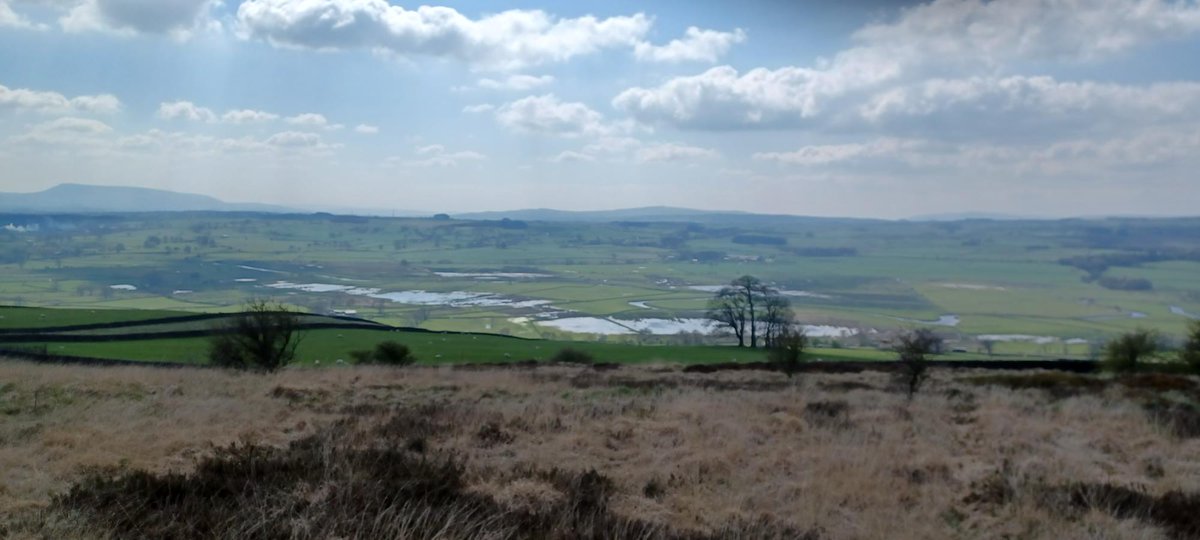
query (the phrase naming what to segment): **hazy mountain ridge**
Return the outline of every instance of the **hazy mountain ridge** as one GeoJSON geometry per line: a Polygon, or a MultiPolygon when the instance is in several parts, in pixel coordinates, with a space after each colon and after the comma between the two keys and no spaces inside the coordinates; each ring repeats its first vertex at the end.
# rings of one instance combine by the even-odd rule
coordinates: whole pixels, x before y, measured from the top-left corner
{"type": "Polygon", "coordinates": [[[563,222],[616,222],[620,221],[641,222],[668,222],[714,224],[769,225],[773,223],[792,223],[804,221],[823,222],[875,221],[858,218],[838,218],[775,214],[759,214],[741,211],[704,210],[662,206],[589,211],[570,211],[540,208],[505,211],[482,212],[451,214],[452,218],[466,220],[493,220],[508,219],[528,221],[563,222]]]}
{"type": "Polygon", "coordinates": [[[231,203],[209,196],[138,187],[114,186],[104,186],[64,183],[40,192],[26,193],[0,193],[0,211],[19,213],[125,212],[194,211],[228,211],[289,212],[294,210],[281,206],[253,203],[231,203]]]}

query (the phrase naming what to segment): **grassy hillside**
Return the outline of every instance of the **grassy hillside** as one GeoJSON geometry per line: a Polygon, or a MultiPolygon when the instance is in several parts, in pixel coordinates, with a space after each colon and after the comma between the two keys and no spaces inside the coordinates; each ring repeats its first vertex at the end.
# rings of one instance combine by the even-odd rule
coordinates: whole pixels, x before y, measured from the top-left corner
{"type": "Polygon", "coordinates": [[[648,539],[795,538],[1195,538],[1200,531],[1200,475],[1195,474],[1200,419],[1197,378],[1159,375],[1117,379],[1056,373],[985,376],[974,372],[936,371],[925,390],[910,400],[883,373],[811,374],[792,381],[777,373],[689,374],[667,369],[627,367],[607,372],[561,366],[535,369],[382,368],[298,369],[263,375],[206,370],[52,366],[0,360],[0,536],[7,538],[193,538],[266,536],[284,538],[496,538],[639,538],[648,539]]]}

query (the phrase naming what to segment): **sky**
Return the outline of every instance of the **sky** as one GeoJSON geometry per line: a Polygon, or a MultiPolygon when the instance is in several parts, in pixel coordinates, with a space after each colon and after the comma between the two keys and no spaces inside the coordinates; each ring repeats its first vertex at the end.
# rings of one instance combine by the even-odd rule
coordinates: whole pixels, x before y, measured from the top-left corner
{"type": "Polygon", "coordinates": [[[590,210],[660,205],[803,215],[887,218],[970,212],[1046,217],[1113,215],[1197,215],[1200,204],[1200,3],[1196,0],[935,0],[931,2],[779,0],[632,2],[449,2],[430,6],[375,0],[0,0],[0,191],[33,192],[64,182],[149,187],[303,208],[446,212],[540,208],[590,210]]]}

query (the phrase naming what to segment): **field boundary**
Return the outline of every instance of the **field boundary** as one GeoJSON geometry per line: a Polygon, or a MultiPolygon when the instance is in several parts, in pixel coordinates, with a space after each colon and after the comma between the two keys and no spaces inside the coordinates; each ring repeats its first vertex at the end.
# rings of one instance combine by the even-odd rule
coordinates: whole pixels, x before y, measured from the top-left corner
{"type": "MultiPolygon", "coordinates": [[[[127,327],[150,326],[220,319],[237,315],[237,313],[207,313],[147,319],[68,325],[49,327],[0,328],[0,336],[16,334],[30,334],[53,333],[108,329],[127,327]]],[[[388,325],[367,319],[338,315],[322,315],[306,313],[302,313],[298,315],[317,316],[348,321],[358,321],[361,326],[377,325],[387,327],[388,325]]]]}
{"type": "Polygon", "coordinates": [[[97,366],[101,367],[110,366],[142,366],[168,368],[194,368],[213,369],[214,366],[202,363],[195,363],[160,361],[143,361],[77,356],[59,355],[27,349],[0,348],[0,361],[9,361],[13,360],[30,362],[40,364],[52,364],[97,366]]]}
{"type": "MultiPolygon", "coordinates": [[[[923,362],[928,368],[956,369],[1015,370],[1019,371],[1034,370],[1050,370],[1077,373],[1095,373],[1100,371],[1101,362],[1092,360],[1079,360],[1057,359],[1055,360],[934,360],[923,362]]],[[[798,371],[818,373],[855,373],[865,371],[899,371],[904,367],[899,361],[826,361],[824,362],[806,362],[797,367],[798,371]]],[[[771,362],[747,362],[741,363],[723,362],[708,364],[692,364],[685,367],[682,372],[707,374],[723,371],[783,371],[771,362]]]]}
{"type": "MultiPolygon", "coordinates": [[[[986,360],[927,361],[928,368],[949,370],[970,369],[996,371],[1022,371],[1045,370],[1084,374],[1100,373],[1101,362],[1089,360],[1018,360],[1008,361],[986,360]]],[[[14,359],[46,364],[69,364],[99,366],[141,366],[175,368],[190,367],[213,369],[209,364],[161,361],[144,361],[61,355],[31,349],[0,347],[0,360],[14,359]]],[[[896,361],[879,361],[871,362],[851,361],[809,362],[798,367],[798,372],[831,374],[870,372],[895,372],[903,369],[901,363],[896,361]]],[[[682,373],[711,374],[726,371],[783,371],[778,367],[768,362],[693,364],[682,367],[682,373]]],[[[432,364],[418,367],[440,368],[444,365],[467,370],[493,369],[532,370],[544,367],[560,366],[565,364],[551,361],[541,362],[526,360],[508,362],[488,362],[461,364],[432,364]]],[[[619,363],[579,364],[600,371],[619,370],[624,366],[619,363]]]]}

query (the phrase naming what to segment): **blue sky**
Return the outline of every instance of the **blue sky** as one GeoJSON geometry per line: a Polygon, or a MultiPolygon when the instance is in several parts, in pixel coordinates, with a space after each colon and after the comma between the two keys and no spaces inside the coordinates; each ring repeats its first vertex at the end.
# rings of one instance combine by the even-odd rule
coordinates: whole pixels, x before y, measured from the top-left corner
{"type": "Polygon", "coordinates": [[[1200,9],[1195,0],[940,0],[925,3],[781,1],[701,2],[455,2],[430,6],[370,0],[0,0],[0,191],[36,191],[63,182],[144,186],[207,194],[230,200],[305,206],[459,212],[530,207],[593,209],[662,205],[814,215],[884,217],[972,211],[1041,216],[1119,214],[1194,215],[1200,198],[1200,9]]]}

